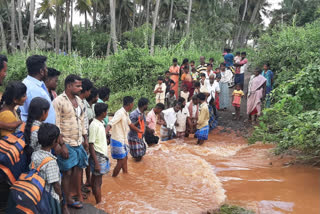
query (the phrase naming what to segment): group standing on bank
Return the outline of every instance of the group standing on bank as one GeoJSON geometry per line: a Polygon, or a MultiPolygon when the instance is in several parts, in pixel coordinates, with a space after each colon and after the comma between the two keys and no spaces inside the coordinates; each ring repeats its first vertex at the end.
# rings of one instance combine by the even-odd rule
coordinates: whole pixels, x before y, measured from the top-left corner
{"type": "MultiPolygon", "coordinates": [[[[102,176],[110,171],[108,152],[110,147],[111,158],[118,160],[111,176],[116,177],[120,171],[128,172],[127,162],[129,153],[137,161],[141,161],[149,146],[165,141],[176,138],[180,139],[194,135],[198,145],[202,145],[208,138],[209,132],[218,126],[218,110],[225,111],[232,105],[235,109],[234,120],[239,120],[241,101],[244,96],[244,75],[247,71],[248,63],[245,52],[232,54],[230,49],[225,49],[224,62],[214,69],[214,59],[210,58],[208,64],[202,55],[198,66],[186,59],[178,67],[178,60],[174,57],[171,68],[159,77],[154,89],[156,105],[148,112],[150,100],[141,97],[137,102],[137,108],[133,109],[135,101],[133,97],[127,96],[123,98],[123,107],[118,110],[110,120],[108,113],[108,100],[111,92],[108,87],[95,88],[91,80],[72,74],[65,77],[63,94],[57,95],[56,90],[61,72],[53,68],[47,68],[45,56],[33,55],[26,60],[27,76],[22,82],[9,82],[3,94],[0,103],[0,175],[1,209],[9,213],[69,213],[69,208],[81,209],[88,193],[92,191],[97,203],[101,202],[101,194],[102,176]],[[160,137],[157,133],[157,125],[160,125],[160,137]],[[235,90],[230,94],[230,89],[235,85],[235,90]]],[[[256,69],[250,79],[247,94],[247,111],[250,121],[255,121],[261,113],[263,100],[266,99],[266,107],[270,106],[270,95],[273,83],[273,73],[266,62],[262,75],[260,69],[256,69]]],[[[0,55],[0,84],[5,79],[9,62],[5,55],[0,55]]]]}

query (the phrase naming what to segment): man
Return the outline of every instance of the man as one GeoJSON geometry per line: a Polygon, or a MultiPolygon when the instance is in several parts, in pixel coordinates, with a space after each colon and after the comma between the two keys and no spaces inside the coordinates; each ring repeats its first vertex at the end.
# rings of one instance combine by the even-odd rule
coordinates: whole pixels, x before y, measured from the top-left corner
{"type": "Polygon", "coordinates": [[[225,55],[224,56],[225,63],[227,68],[231,67],[232,65],[233,67],[234,57],[234,56],[231,52],[230,54],[231,50],[230,48],[226,48],[225,50],[227,54],[225,55]]]}
{"type": "Polygon", "coordinates": [[[128,135],[128,140],[130,151],[131,156],[137,161],[140,161],[145,154],[146,152],[146,146],[143,140],[144,135],[147,127],[146,121],[146,117],[144,112],[148,109],[148,105],[149,101],[147,98],[141,98],[138,102],[138,108],[132,112],[130,114],[130,119],[133,124],[139,129],[143,132],[142,133],[138,133],[131,129],[128,135]]]}
{"type": "Polygon", "coordinates": [[[235,80],[234,78],[235,85],[239,84],[241,85],[241,89],[243,90],[244,82],[244,73],[247,72],[248,63],[248,59],[246,57],[246,52],[242,52],[241,55],[241,59],[239,63],[234,65],[237,67],[239,67],[241,68],[236,70],[240,70],[240,72],[235,74],[235,80]]]}
{"type": "Polygon", "coordinates": [[[86,102],[87,112],[89,123],[90,124],[95,117],[95,114],[93,108],[94,104],[97,103],[98,99],[99,99],[98,94],[98,89],[94,87],[92,87],[90,95],[87,99],[86,97],[86,102]]]}
{"type": "Polygon", "coordinates": [[[200,56],[200,64],[197,68],[197,72],[200,73],[198,74],[205,73],[207,69],[207,64],[205,62],[205,57],[204,56],[200,56]]]}
{"type": "Polygon", "coordinates": [[[212,73],[212,75],[210,75],[209,79],[209,83],[207,84],[207,88],[209,95],[209,97],[207,99],[207,103],[209,103],[212,98],[215,99],[216,92],[219,93],[220,93],[220,89],[219,84],[216,80],[215,82],[215,77],[212,73]]]}
{"type": "Polygon", "coordinates": [[[46,81],[45,79],[45,84],[48,90],[49,94],[50,97],[52,101],[57,97],[57,95],[55,91],[57,87],[58,83],[58,79],[61,72],[56,70],[57,69],[52,68],[48,68],[48,75],[46,81]]]}
{"type": "Polygon", "coordinates": [[[147,114],[146,123],[147,121],[147,127],[148,127],[145,133],[145,139],[148,145],[153,144],[157,144],[159,140],[159,136],[155,136],[155,132],[157,121],[157,115],[159,115],[165,108],[164,104],[160,103],[157,103],[155,107],[147,114]]]}
{"type": "Polygon", "coordinates": [[[186,104],[186,108],[188,109],[191,121],[191,128],[189,125],[187,128],[187,136],[190,133],[194,133],[196,129],[197,122],[199,113],[199,101],[197,95],[194,95],[192,98],[192,100],[186,104]]]}
{"type": "Polygon", "coordinates": [[[176,137],[179,138],[183,139],[186,135],[186,131],[187,125],[188,123],[188,127],[191,127],[191,122],[190,115],[188,109],[184,106],[186,106],[186,100],[182,97],[181,96],[178,100],[179,103],[181,103],[181,110],[177,112],[177,116],[176,129],[177,133],[176,137]]]}
{"type": "Polygon", "coordinates": [[[142,134],[143,132],[134,125],[131,121],[128,114],[132,109],[134,105],[134,98],[129,96],[123,97],[123,107],[117,111],[112,119],[108,124],[106,129],[107,135],[112,127],[111,134],[111,154],[113,158],[117,160],[117,163],[114,169],[112,177],[116,177],[118,174],[122,168],[124,174],[128,172],[127,168],[128,142],[128,137],[127,139],[129,128],[137,132],[142,134]]]}
{"type": "Polygon", "coordinates": [[[55,120],[56,118],[55,113],[48,90],[44,82],[46,79],[48,74],[47,69],[46,63],[47,57],[38,55],[33,55],[28,58],[26,62],[28,73],[28,75],[23,81],[27,88],[27,98],[23,106],[20,106],[21,116],[22,121],[26,122],[28,115],[28,111],[31,100],[35,97],[41,97],[47,100],[50,104],[50,106],[47,119],[44,122],[55,124],[55,120]]]}
{"type": "Polygon", "coordinates": [[[52,102],[56,112],[56,125],[60,128],[61,134],[63,137],[62,154],[58,156],[58,162],[60,170],[63,174],[62,179],[62,188],[66,198],[66,205],[76,208],[82,208],[83,206],[82,202],[83,198],[81,192],[81,177],[82,169],[87,167],[88,161],[88,157],[86,151],[88,148],[87,131],[85,127],[83,107],[82,101],[79,97],[82,89],[82,80],[79,76],[70,74],[72,75],[67,76],[65,80],[65,91],[52,102]],[[71,196],[71,183],[74,184],[79,201],[74,201],[71,196]]]}
{"type": "Polygon", "coordinates": [[[160,131],[160,136],[162,141],[167,141],[173,138],[175,135],[176,134],[175,125],[177,125],[177,115],[178,111],[180,111],[183,103],[175,102],[174,107],[170,108],[165,110],[160,113],[160,120],[162,121],[162,125],[160,131]]]}
{"type": "MultiPolygon", "coordinates": [[[[103,87],[99,88],[98,92],[99,98],[97,102],[98,103],[104,103],[108,101],[109,99],[110,93],[110,89],[107,87],[103,87]]],[[[104,122],[105,126],[107,126],[109,121],[109,119],[108,114],[105,119],[104,117],[104,122]]]]}

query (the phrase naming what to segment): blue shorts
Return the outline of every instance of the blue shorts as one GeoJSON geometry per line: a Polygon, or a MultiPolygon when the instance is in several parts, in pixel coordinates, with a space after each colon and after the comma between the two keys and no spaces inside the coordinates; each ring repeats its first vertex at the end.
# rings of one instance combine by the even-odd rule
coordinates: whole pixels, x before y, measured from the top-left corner
{"type": "Polygon", "coordinates": [[[82,168],[86,168],[88,164],[88,158],[87,154],[82,145],[73,147],[67,144],[64,144],[67,146],[69,153],[69,158],[67,159],[65,159],[60,155],[57,156],[57,162],[61,171],[67,171],[71,169],[76,166],[77,167],[82,168]]]}
{"type": "Polygon", "coordinates": [[[207,126],[206,126],[202,128],[197,130],[195,134],[195,137],[199,140],[208,140],[209,128],[208,124],[207,126]]]}
{"type": "Polygon", "coordinates": [[[111,155],[113,159],[125,159],[123,158],[127,157],[129,149],[128,150],[128,146],[124,143],[118,141],[111,138],[111,144],[110,142],[111,150],[111,155]]]}

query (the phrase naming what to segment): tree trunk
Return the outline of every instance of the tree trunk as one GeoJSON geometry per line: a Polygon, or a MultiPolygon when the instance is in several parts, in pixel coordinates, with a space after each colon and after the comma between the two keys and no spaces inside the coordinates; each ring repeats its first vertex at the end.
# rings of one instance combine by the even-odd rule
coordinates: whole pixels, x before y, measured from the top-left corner
{"type": "Polygon", "coordinates": [[[111,26],[110,24],[111,28],[110,30],[111,32],[111,36],[113,45],[113,49],[115,53],[118,51],[117,44],[116,27],[116,22],[115,11],[116,1],[114,0],[109,0],[110,6],[110,12],[111,22],[111,26]]]}
{"type": "Polygon", "coordinates": [[[1,41],[2,47],[1,45],[2,49],[1,50],[6,53],[7,51],[6,38],[5,36],[3,24],[2,18],[0,15],[0,29],[1,37],[1,41]]]}
{"type": "Polygon", "coordinates": [[[149,24],[150,10],[150,0],[147,0],[147,4],[146,15],[146,23],[149,24]]]}
{"type": "Polygon", "coordinates": [[[242,23],[245,19],[245,16],[247,11],[248,1],[249,0],[245,0],[245,6],[242,18],[242,23]]]}
{"type": "Polygon", "coordinates": [[[153,18],[152,31],[151,45],[150,54],[153,55],[154,55],[154,48],[155,38],[155,34],[157,22],[158,15],[160,3],[160,0],[156,0],[156,3],[155,10],[153,18]]]}
{"type": "Polygon", "coordinates": [[[21,0],[18,0],[17,4],[19,5],[17,5],[18,9],[18,24],[19,40],[20,50],[23,51],[24,51],[24,39],[22,27],[22,16],[21,12],[22,2],[21,0]]]}
{"type": "Polygon", "coordinates": [[[135,23],[136,9],[136,0],[133,0],[133,11],[132,26],[132,33],[134,31],[135,23]]]}
{"type": "Polygon", "coordinates": [[[94,0],[93,3],[93,22],[92,29],[95,29],[96,28],[96,24],[97,10],[97,0],[94,0]]]}
{"type": "Polygon", "coordinates": [[[107,49],[106,56],[109,56],[110,55],[111,41],[111,37],[110,37],[107,44],[107,49]]]}
{"type": "Polygon", "coordinates": [[[11,21],[10,25],[11,31],[11,48],[12,52],[15,52],[16,50],[16,45],[15,28],[15,1],[13,0],[11,0],[11,21]]]}
{"type": "Polygon", "coordinates": [[[122,11],[122,1],[120,1],[119,7],[119,11],[117,24],[118,24],[117,28],[118,38],[119,36],[119,41],[121,41],[122,25],[121,23],[122,19],[121,21],[122,11]]]}
{"type": "Polygon", "coordinates": [[[70,28],[71,36],[72,38],[73,26],[73,13],[74,11],[73,0],[71,0],[71,17],[70,28]]]}
{"type": "Polygon", "coordinates": [[[168,29],[167,42],[168,46],[170,45],[170,41],[171,29],[172,20],[173,10],[173,0],[171,0],[170,11],[168,23],[168,29]]]}
{"type": "Polygon", "coordinates": [[[250,19],[250,23],[245,30],[243,36],[241,40],[241,47],[244,47],[246,44],[247,39],[248,41],[248,36],[251,30],[252,24],[254,24],[254,22],[258,13],[259,9],[260,11],[261,0],[258,0],[256,4],[252,13],[252,15],[250,19]]]}
{"type": "Polygon", "coordinates": [[[60,44],[60,21],[59,23],[60,17],[60,6],[58,6],[58,1],[56,0],[56,16],[55,33],[55,50],[56,54],[59,54],[60,44]]]}
{"type": "Polygon", "coordinates": [[[192,8],[192,0],[189,0],[189,6],[188,11],[187,24],[186,35],[188,36],[189,35],[190,27],[191,12],[192,8]]]}
{"type": "Polygon", "coordinates": [[[70,54],[72,50],[71,49],[71,38],[70,23],[69,21],[70,17],[70,1],[72,0],[66,0],[66,27],[68,39],[68,49],[67,49],[69,54],[70,54]]]}
{"type": "Polygon", "coordinates": [[[35,45],[34,30],[34,20],[35,4],[35,0],[31,0],[30,3],[30,21],[29,25],[30,39],[30,49],[33,51],[35,49],[35,45]]]}
{"type": "Polygon", "coordinates": [[[88,23],[87,16],[87,12],[85,11],[84,15],[85,13],[85,31],[89,30],[88,29],[88,23]]]}

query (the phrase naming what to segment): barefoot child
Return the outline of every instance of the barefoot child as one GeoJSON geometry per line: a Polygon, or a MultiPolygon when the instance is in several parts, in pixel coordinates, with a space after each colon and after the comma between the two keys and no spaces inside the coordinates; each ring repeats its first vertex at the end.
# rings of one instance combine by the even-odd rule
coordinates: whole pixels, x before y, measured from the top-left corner
{"type": "Polygon", "coordinates": [[[195,136],[198,140],[196,144],[201,145],[205,142],[204,141],[208,139],[209,127],[209,120],[210,118],[208,106],[206,102],[206,95],[202,93],[201,93],[197,95],[200,103],[201,104],[199,110],[200,110],[198,119],[197,124],[197,130],[195,134],[195,136]]]}
{"type": "Polygon", "coordinates": [[[95,116],[89,127],[89,146],[90,156],[89,161],[90,167],[92,174],[91,183],[92,191],[94,195],[97,204],[101,202],[101,194],[102,176],[109,172],[110,167],[109,163],[108,154],[108,150],[106,134],[103,120],[107,115],[108,104],[103,103],[98,103],[94,106],[95,116]]]}
{"type": "Polygon", "coordinates": [[[166,95],[165,101],[166,105],[166,109],[174,107],[174,104],[176,101],[175,91],[174,90],[170,90],[166,95]]]}
{"type": "Polygon", "coordinates": [[[233,100],[232,104],[235,108],[235,119],[240,120],[240,111],[241,99],[244,95],[244,93],[241,89],[241,85],[239,84],[237,84],[235,89],[232,94],[233,100]]]}
{"type": "Polygon", "coordinates": [[[166,84],[162,82],[164,82],[164,78],[161,76],[158,77],[158,82],[155,87],[154,90],[154,94],[156,94],[156,103],[163,103],[163,105],[165,101],[166,89],[166,84]]]}
{"type": "Polygon", "coordinates": [[[112,127],[111,134],[111,152],[112,158],[116,159],[117,163],[114,169],[112,177],[116,177],[119,173],[122,168],[124,173],[128,173],[127,166],[127,157],[129,149],[128,148],[128,141],[127,136],[129,131],[129,127],[139,133],[142,133],[135,125],[131,123],[128,112],[130,112],[134,105],[134,98],[130,96],[123,97],[123,107],[117,111],[112,119],[109,123],[106,129],[107,135],[112,127]]]}

